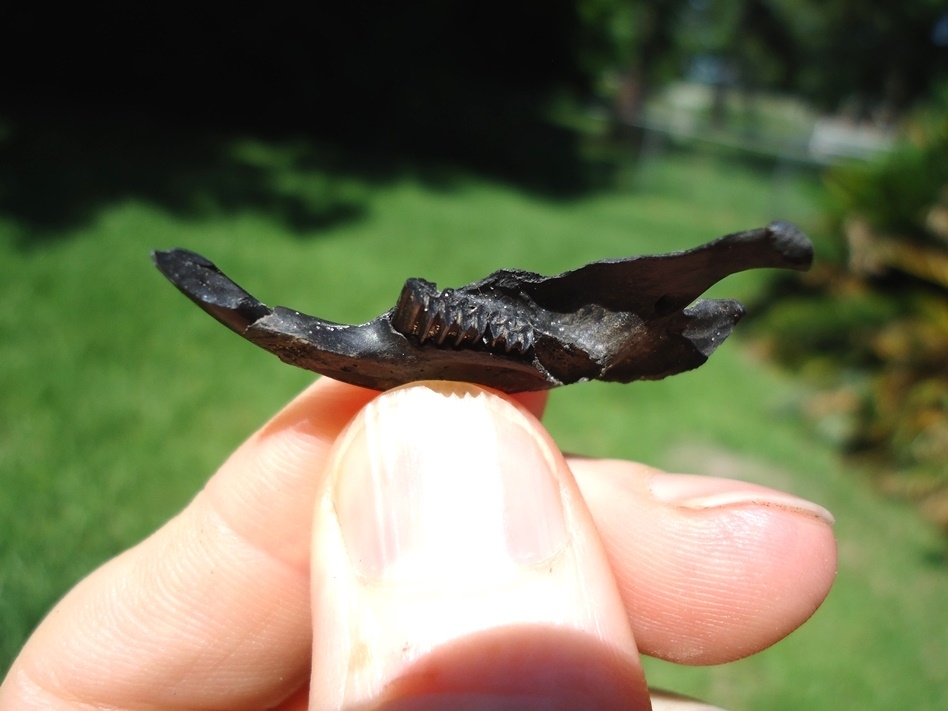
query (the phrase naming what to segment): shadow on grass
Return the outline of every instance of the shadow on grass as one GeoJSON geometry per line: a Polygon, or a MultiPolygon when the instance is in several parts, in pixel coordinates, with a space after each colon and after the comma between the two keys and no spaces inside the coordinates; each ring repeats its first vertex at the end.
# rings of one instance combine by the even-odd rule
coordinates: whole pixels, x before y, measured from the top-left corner
{"type": "MultiPolygon", "coordinates": [[[[436,189],[452,190],[462,169],[557,198],[576,197],[609,182],[611,169],[602,162],[582,159],[576,132],[546,124],[542,131],[536,125],[508,126],[505,137],[495,125],[494,137],[512,147],[501,154],[478,151],[476,141],[459,154],[444,148],[453,138],[430,133],[424,151],[411,151],[411,158],[391,152],[385,141],[359,140],[357,135],[336,135],[331,144],[289,130],[256,132],[176,126],[161,118],[84,112],[58,115],[46,109],[39,115],[0,115],[0,211],[17,222],[17,247],[26,250],[69,235],[70,231],[88,223],[106,205],[132,198],[152,203],[179,215],[198,219],[238,212],[261,212],[305,238],[315,231],[366,216],[371,187],[409,174],[436,189]]],[[[480,139],[490,142],[490,126],[482,126],[480,139]]]]}
{"type": "Polygon", "coordinates": [[[367,211],[363,192],[357,182],[338,168],[339,157],[331,149],[321,149],[300,141],[266,143],[219,134],[175,128],[151,122],[85,117],[0,119],[0,210],[18,222],[18,247],[30,248],[68,235],[70,230],[88,223],[105,205],[130,198],[156,203],[176,214],[198,218],[241,211],[260,211],[276,218],[301,235],[361,216],[367,211]]]}
{"type": "Polygon", "coordinates": [[[930,567],[938,569],[948,573],[948,536],[944,536],[942,540],[943,545],[939,548],[930,548],[924,551],[921,559],[930,567]]]}

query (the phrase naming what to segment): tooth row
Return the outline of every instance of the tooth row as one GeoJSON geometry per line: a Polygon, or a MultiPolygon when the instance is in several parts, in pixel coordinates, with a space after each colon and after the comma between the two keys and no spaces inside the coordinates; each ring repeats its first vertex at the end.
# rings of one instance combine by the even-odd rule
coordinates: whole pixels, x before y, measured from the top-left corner
{"type": "Polygon", "coordinates": [[[525,319],[502,313],[491,304],[472,295],[460,294],[448,288],[439,293],[434,284],[420,279],[411,279],[406,282],[390,321],[394,328],[405,335],[416,336],[421,344],[430,340],[439,346],[459,347],[480,341],[489,349],[496,352],[522,352],[532,348],[534,340],[532,328],[525,319]]]}

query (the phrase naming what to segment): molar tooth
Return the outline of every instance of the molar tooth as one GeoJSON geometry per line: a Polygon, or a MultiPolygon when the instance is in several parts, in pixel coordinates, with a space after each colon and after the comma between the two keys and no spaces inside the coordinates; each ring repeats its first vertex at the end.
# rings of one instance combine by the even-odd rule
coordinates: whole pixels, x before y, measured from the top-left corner
{"type": "Polygon", "coordinates": [[[437,338],[437,343],[439,346],[443,345],[445,341],[457,328],[457,324],[452,321],[446,324],[440,331],[437,338]]]}
{"type": "Polygon", "coordinates": [[[437,334],[443,326],[443,319],[440,313],[436,311],[428,314],[424,328],[420,335],[420,340],[422,344],[428,339],[437,334]]]}
{"type": "Polygon", "coordinates": [[[418,321],[418,317],[422,309],[422,305],[415,297],[415,295],[406,285],[401,294],[392,318],[392,322],[396,329],[406,334],[413,334],[417,332],[418,321]]]}
{"type": "Polygon", "coordinates": [[[454,346],[458,347],[463,343],[472,343],[477,341],[483,334],[483,330],[481,326],[476,311],[470,311],[459,314],[458,323],[458,331],[454,341],[454,346]]]}

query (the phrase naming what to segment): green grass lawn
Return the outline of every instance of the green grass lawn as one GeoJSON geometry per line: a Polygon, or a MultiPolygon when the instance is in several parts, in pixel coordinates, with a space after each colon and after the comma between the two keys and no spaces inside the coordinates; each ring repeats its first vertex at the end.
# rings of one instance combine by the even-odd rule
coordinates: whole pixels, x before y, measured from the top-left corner
{"type": "MultiPolygon", "coordinates": [[[[60,595],[98,564],[145,536],[188,502],[211,472],[236,445],[312,379],[234,336],[186,301],[149,263],[149,249],[182,246],[204,253],[261,299],[346,323],[367,320],[392,305],[406,276],[424,277],[454,287],[506,266],[555,274],[594,259],[683,248],[778,217],[813,223],[815,184],[800,176],[781,177],[698,155],[666,155],[633,175],[632,188],[570,200],[555,200],[466,176],[405,169],[367,177],[319,163],[304,145],[245,141],[223,145],[225,166],[254,180],[253,200],[224,200],[218,168],[197,176],[166,170],[162,179],[190,186],[183,202],[153,189],[100,191],[79,209],[44,222],[42,210],[0,212],[0,656],[2,674],[31,630],[60,595]]],[[[761,361],[738,339],[727,344],[700,370],[657,383],[621,385],[585,384],[555,392],[547,424],[565,450],[636,459],[677,470],[722,473],[784,488],[827,505],[836,514],[841,557],[838,581],[826,604],[804,628],[760,656],[711,669],[681,668],[649,660],[651,681],[736,709],[941,708],[948,695],[948,575],[943,540],[908,507],[880,499],[795,414],[804,388],[761,361]]],[[[752,299],[767,275],[737,274],[715,289],[716,294],[752,299]]],[[[81,181],[81,164],[69,167],[81,181]]]]}

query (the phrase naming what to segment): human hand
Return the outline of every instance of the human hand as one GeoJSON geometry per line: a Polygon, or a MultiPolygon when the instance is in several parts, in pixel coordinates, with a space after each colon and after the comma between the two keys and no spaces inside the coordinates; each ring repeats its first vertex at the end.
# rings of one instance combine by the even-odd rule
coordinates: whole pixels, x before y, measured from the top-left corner
{"type": "Polygon", "coordinates": [[[533,415],[542,411],[542,395],[508,397],[457,383],[418,384],[381,394],[321,378],[238,449],[185,510],[152,536],[91,574],[58,604],[29,640],[0,689],[0,711],[67,708],[161,709],[501,709],[648,708],[649,700],[638,652],[690,664],[721,663],[760,651],[802,624],[822,602],[835,576],[835,545],[828,512],[815,505],[765,488],[728,480],[669,475],[628,462],[563,457],[533,415]]]}

